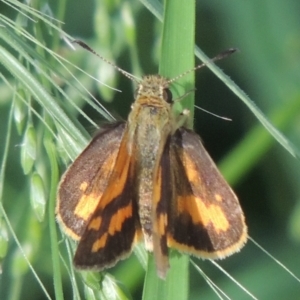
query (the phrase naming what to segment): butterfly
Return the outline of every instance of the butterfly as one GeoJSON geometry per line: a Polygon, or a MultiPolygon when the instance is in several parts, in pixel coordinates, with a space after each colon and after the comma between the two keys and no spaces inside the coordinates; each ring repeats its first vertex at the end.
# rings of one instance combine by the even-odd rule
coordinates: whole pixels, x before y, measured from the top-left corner
{"type": "Polygon", "coordinates": [[[134,102],[126,122],[117,122],[103,128],[76,159],[64,174],[59,184],[56,211],[57,219],[65,233],[78,242],[73,264],[79,269],[89,269],[102,270],[113,266],[120,260],[129,256],[135,244],[143,239],[146,250],[154,253],[158,277],[165,278],[169,267],[168,252],[170,248],[206,259],[220,259],[240,250],[247,240],[247,229],[243,212],[236,196],[219,171],[201,143],[200,137],[193,131],[185,127],[189,112],[185,110],[179,115],[174,114],[172,107],[174,103],[170,89],[170,84],[174,80],[169,80],[159,75],[148,75],[139,81],[134,102]]]}

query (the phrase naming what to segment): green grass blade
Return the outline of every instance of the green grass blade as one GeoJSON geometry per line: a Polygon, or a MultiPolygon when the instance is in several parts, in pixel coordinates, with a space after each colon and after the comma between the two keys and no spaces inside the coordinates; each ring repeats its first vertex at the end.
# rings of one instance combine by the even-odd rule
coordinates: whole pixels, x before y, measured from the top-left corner
{"type": "MultiPolygon", "coordinates": [[[[299,149],[294,146],[268,119],[250,98],[246,94],[242,89],[233,82],[222,70],[212,63],[208,63],[208,68],[230,88],[247,106],[253,113],[262,124],[279,143],[288,151],[295,157],[300,158],[300,154],[299,149]]],[[[163,10],[162,6],[157,1],[153,1],[141,0],[150,11],[160,20],[162,20],[163,10]]],[[[203,51],[200,50],[199,47],[195,46],[195,54],[201,61],[205,62],[209,62],[209,57],[206,56],[203,51]]]]}
{"type": "MultiPolygon", "coordinates": [[[[230,184],[234,185],[244,177],[258,162],[267,152],[275,142],[271,135],[266,131],[264,127],[259,124],[248,131],[247,136],[238,144],[230,152],[218,165],[226,179],[230,184]]],[[[275,126],[285,131],[291,124],[291,120],[294,120],[297,116],[300,109],[300,102],[298,96],[294,101],[290,101],[282,106],[281,106],[270,113],[270,119],[275,126]]]]}
{"type": "MultiPolygon", "coordinates": [[[[193,52],[194,48],[195,5],[194,1],[186,1],[184,2],[176,0],[177,1],[165,1],[165,8],[160,66],[160,74],[169,78],[173,78],[194,67],[194,56],[193,52]]],[[[148,266],[144,288],[143,299],[178,299],[179,294],[181,299],[187,299],[189,282],[188,278],[188,256],[182,255],[179,260],[177,256],[170,256],[170,263],[171,267],[167,273],[166,282],[157,277],[153,255],[149,255],[148,266]]],[[[175,97],[183,94],[182,91],[188,91],[194,88],[194,71],[179,79],[174,85],[177,89],[182,88],[181,93],[175,97]]],[[[194,101],[193,93],[191,93],[183,100],[179,104],[193,111],[194,101]]],[[[183,111],[182,107],[177,110],[183,111]]]]}

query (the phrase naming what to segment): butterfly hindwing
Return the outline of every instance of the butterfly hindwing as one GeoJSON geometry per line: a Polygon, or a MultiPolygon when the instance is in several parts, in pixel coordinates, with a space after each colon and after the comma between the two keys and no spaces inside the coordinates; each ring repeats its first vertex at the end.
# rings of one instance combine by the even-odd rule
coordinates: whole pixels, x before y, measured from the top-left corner
{"type": "Polygon", "coordinates": [[[247,235],[247,229],[244,220],[243,212],[235,195],[205,150],[198,135],[188,129],[180,128],[172,137],[170,152],[172,171],[174,178],[175,196],[174,205],[170,214],[172,220],[170,220],[170,233],[168,239],[168,245],[181,251],[187,252],[203,258],[222,258],[239,250],[246,241],[247,235]]]}
{"type": "Polygon", "coordinates": [[[158,274],[161,278],[165,278],[167,271],[169,267],[168,254],[168,247],[167,240],[169,228],[169,215],[172,204],[173,195],[172,186],[170,159],[169,151],[170,147],[170,136],[169,136],[164,147],[163,151],[156,174],[154,172],[153,181],[154,182],[153,189],[153,206],[152,210],[153,230],[153,248],[156,264],[158,274]]]}

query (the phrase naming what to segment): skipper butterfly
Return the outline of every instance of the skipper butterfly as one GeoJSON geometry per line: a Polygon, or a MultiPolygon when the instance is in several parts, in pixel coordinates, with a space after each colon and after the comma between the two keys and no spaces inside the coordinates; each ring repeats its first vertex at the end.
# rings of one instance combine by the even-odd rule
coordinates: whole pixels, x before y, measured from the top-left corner
{"type": "MultiPolygon", "coordinates": [[[[237,198],[204,148],[199,137],[195,132],[184,127],[188,116],[187,110],[176,116],[172,109],[173,103],[169,85],[175,79],[169,80],[159,75],[150,75],[143,78],[138,84],[135,100],[128,118],[127,122],[118,122],[105,127],[97,134],[64,174],[59,185],[56,212],[58,220],[66,234],[79,243],[74,257],[74,265],[80,269],[95,269],[102,270],[113,266],[120,260],[129,256],[135,243],[144,240],[146,250],[154,252],[158,275],[164,279],[169,266],[168,257],[168,247],[203,258],[212,259],[223,258],[241,249],[247,240],[247,230],[243,213],[237,198]]],[[[93,52],[89,47],[81,42],[77,42],[89,50],[93,52]]]]}

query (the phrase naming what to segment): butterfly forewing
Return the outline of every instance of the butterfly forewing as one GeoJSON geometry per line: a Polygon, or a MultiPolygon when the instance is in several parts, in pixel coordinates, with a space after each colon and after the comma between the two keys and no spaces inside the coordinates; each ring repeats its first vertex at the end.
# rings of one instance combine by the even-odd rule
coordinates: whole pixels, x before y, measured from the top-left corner
{"type": "Polygon", "coordinates": [[[93,139],[90,143],[69,168],[62,178],[59,186],[56,210],[57,219],[63,226],[66,233],[76,240],[79,240],[86,228],[88,221],[96,208],[101,197],[106,188],[110,175],[113,170],[125,127],[125,123],[119,123],[110,126],[100,131],[93,139]]]}
{"type": "Polygon", "coordinates": [[[171,212],[172,220],[170,220],[170,233],[168,237],[168,245],[182,251],[190,253],[203,258],[222,258],[237,251],[243,246],[246,241],[247,235],[247,230],[241,208],[235,195],[207,153],[202,144],[198,135],[191,131],[181,128],[173,135],[170,149],[172,170],[175,178],[175,202],[171,212]]]}
{"type": "Polygon", "coordinates": [[[113,171],[109,178],[107,186],[100,200],[91,217],[88,221],[87,226],[79,243],[74,259],[74,263],[76,267],[85,269],[91,268],[100,270],[114,265],[117,261],[126,257],[130,254],[134,243],[141,237],[141,231],[139,221],[135,185],[135,175],[132,169],[132,159],[128,152],[128,132],[125,130],[119,149],[113,171]]]}

